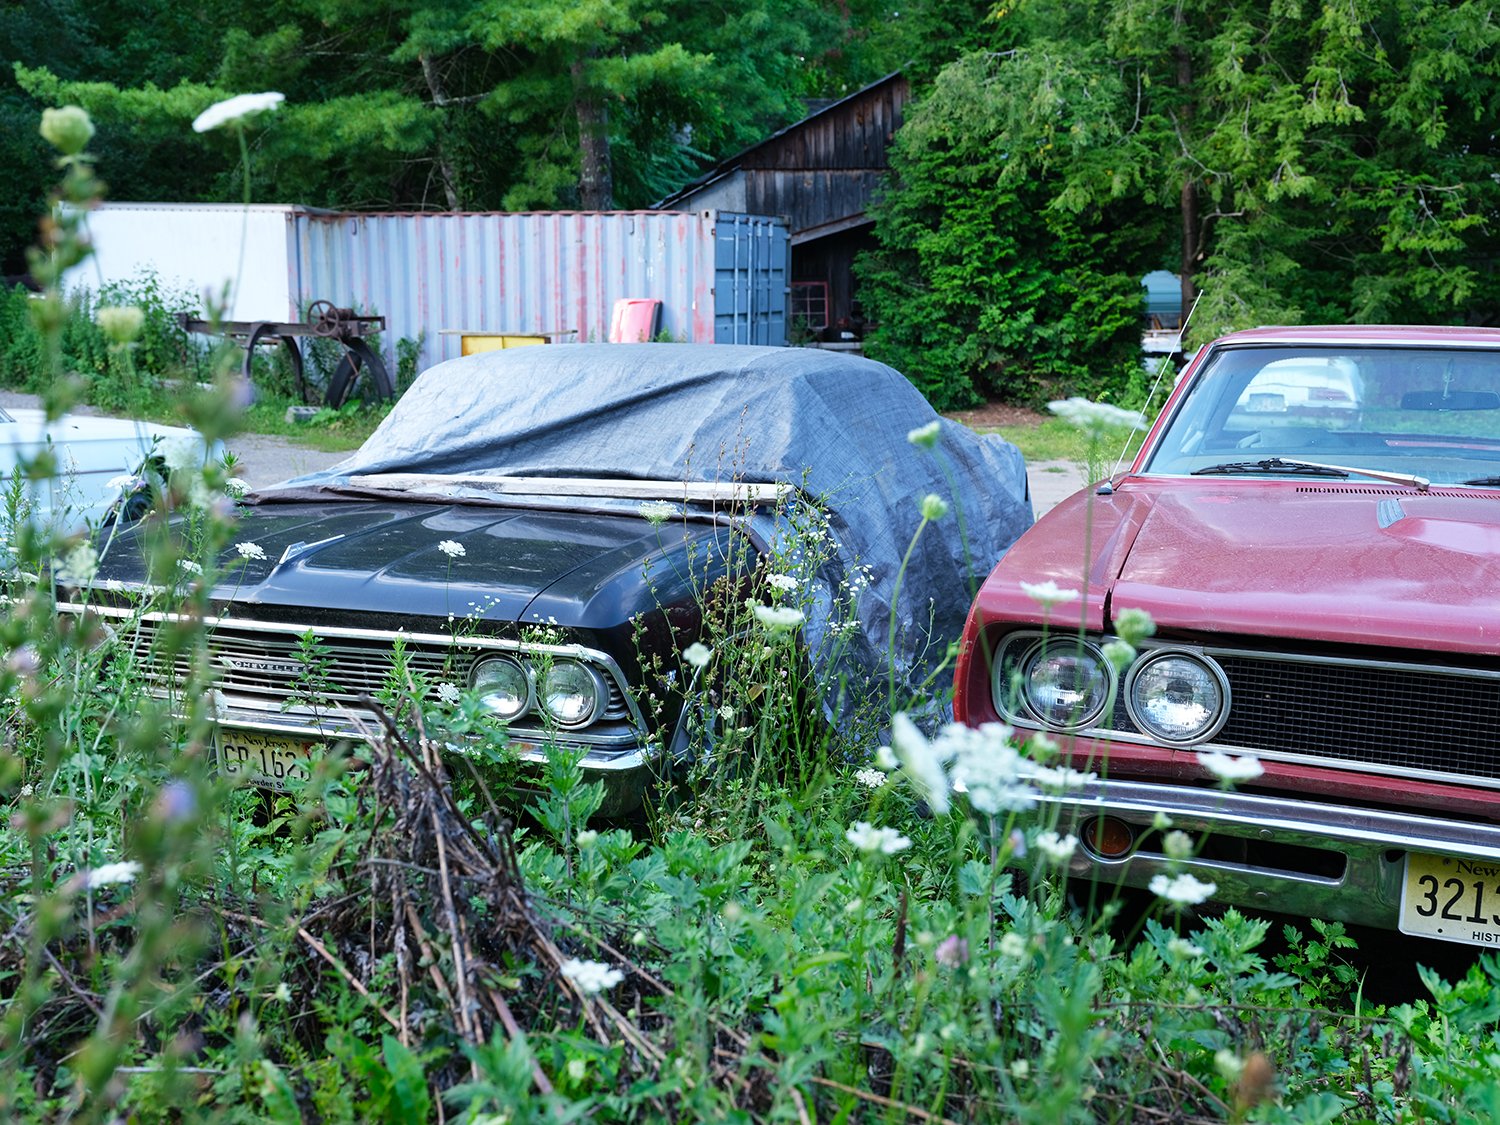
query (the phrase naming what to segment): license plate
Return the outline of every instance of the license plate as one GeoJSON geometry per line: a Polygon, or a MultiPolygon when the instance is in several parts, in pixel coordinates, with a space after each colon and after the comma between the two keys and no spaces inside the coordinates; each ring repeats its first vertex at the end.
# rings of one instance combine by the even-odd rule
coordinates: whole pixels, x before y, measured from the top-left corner
{"type": "Polygon", "coordinates": [[[1398,929],[1408,934],[1479,945],[1500,945],[1500,862],[1409,853],[1406,858],[1398,929]]]}
{"type": "Polygon", "coordinates": [[[227,777],[244,780],[263,787],[283,790],[292,779],[304,781],[309,777],[308,763],[316,744],[295,739],[253,731],[221,729],[218,734],[218,757],[220,772],[227,777]]]}

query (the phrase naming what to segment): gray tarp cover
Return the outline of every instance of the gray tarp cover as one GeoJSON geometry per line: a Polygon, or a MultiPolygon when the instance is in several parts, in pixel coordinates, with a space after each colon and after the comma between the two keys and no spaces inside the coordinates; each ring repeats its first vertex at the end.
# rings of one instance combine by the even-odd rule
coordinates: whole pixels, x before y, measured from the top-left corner
{"type": "MultiPolygon", "coordinates": [[[[900,583],[895,660],[902,679],[915,685],[960,635],[973,593],[1007,547],[1034,522],[1022,456],[1012,444],[940,418],[904,376],[874,361],[811,349],[672,344],[584,345],[527,346],[443,362],[423,373],[361,449],[330,469],[261,493],[260,502],[345,487],[352,475],[388,473],[478,474],[791,483],[826,505],[840,549],[809,609],[808,640],[815,652],[826,641],[830,596],[857,565],[871,569],[859,602],[860,627],[839,662],[884,682],[891,601],[904,555],[920,522],[922,497],[934,493],[951,504],[950,514],[925,528],[900,583]],[[912,445],[909,432],[940,420],[940,439],[932,451],[912,445]]],[[[770,516],[759,517],[762,538],[776,539],[770,516]]]]}

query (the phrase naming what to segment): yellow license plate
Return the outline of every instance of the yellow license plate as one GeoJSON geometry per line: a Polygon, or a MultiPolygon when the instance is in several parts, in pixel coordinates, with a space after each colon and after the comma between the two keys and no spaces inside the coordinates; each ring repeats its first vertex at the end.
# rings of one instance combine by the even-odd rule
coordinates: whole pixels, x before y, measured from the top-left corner
{"type": "Polygon", "coordinates": [[[1404,869],[1399,929],[1408,934],[1479,945],[1500,945],[1500,861],[1475,860],[1415,853],[1408,853],[1404,869]]]}
{"type": "Polygon", "coordinates": [[[260,786],[283,790],[291,780],[306,781],[309,776],[309,762],[316,743],[254,731],[221,729],[218,734],[218,760],[221,773],[230,778],[241,779],[260,786]]]}

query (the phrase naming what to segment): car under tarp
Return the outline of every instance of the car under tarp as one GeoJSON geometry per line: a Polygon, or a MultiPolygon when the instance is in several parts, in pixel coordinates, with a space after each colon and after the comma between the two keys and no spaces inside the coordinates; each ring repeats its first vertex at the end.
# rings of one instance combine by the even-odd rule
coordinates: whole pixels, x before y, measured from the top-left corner
{"type": "MultiPolygon", "coordinates": [[[[1009,545],[1034,522],[1022,456],[1012,444],[941,418],[903,375],[875,361],[812,349],[680,344],[578,344],[494,351],[445,362],[422,373],[360,450],[325,471],[296,478],[252,496],[256,504],[372,495],[368,478],[404,474],[638,481],[782,483],[825,512],[836,548],[805,599],[807,640],[812,653],[836,651],[841,679],[885,688],[893,660],[902,703],[945,695],[946,681],[925,684],[960,636],[973,594],[1009,545]],[[828,635],[847,582],[856,586],[859,629],[843,629],[835,646],[828,635]],[[938,496],[950,510],[921,529],[923,499],[938,496]],[[939,436],[931,449],[910,440],[911,432],[936,422],[939,436]]],[[[760,507],[745,517],[761,543],[788,552],[786,513],[760,507]]],[[[524,503],[458,484],[426,483],[421,490],[445,501],[524,503]]],[[[615,500],[620,510],[636,511],[639,499],[615,500]]]]}

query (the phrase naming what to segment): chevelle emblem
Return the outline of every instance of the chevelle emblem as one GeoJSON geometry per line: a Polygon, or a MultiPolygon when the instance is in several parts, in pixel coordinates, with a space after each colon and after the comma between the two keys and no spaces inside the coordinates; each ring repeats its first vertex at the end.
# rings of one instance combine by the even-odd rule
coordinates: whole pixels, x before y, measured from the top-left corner
{"type": "Polygon", "coordinates": [[[231,671],[283,678],[293,678],[302,672],[302,665],[298,661],[252,656],[221,654],[216,655],[217,662],[231,671]]]}

